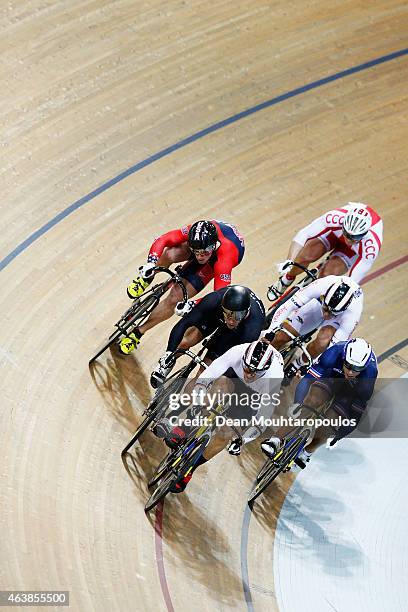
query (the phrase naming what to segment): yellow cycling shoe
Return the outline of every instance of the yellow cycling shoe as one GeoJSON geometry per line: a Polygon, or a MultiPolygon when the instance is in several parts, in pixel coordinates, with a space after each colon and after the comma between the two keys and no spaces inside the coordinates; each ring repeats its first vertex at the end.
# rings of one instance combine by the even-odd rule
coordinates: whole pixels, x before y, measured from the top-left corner
{"type": "Polygon", "coordinates": [[[130,333],[129,336],[122,338],[119,343],[119,350],[122,354],[126,355],[132,352],[137,346],[140,342],[140,337],[139,337],[134,333],[130,333]]]}
{"type": "Polygon", "coordinates": [[[143,277],[139,277],[131,283],[127,288],[127,294],[130,299],[135,299],[141,296],[150,283],[142,278],[143,277]]]}

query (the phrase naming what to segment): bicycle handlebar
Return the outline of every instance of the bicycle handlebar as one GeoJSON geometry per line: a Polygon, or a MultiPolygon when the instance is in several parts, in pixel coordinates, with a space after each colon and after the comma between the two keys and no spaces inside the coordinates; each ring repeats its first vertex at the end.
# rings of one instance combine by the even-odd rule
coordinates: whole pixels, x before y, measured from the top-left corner
{"type": "Polygon", "coordinates": [[[301,264],[290,260],[288,263],[289,263],[305,272],[310,279],[315,280],[317,279],[317,277],[316,273],[310,270],[305,266],[301,264]]]}
{"type": "Polygon", "coordinates": [[[167,273],[171,278],[167,282],[171,280],[175,282],[181,289],[183,294],[183,302],[186,303],[188,299],[188,296],[186,288],[181,277],[178,273],[173,271],[166,267],[162,266],[156,266],[154,269],[154,274],[161,272],[167,273]]]}
{"type": "Polygon", "coordinates": [[[208,367],[206,363],[201,359],[201,355],[205,349],[207,347],[203,346],[197,354],[193,353],[191,350],[187,349],[176,349],[173,353],[174,357],[176,355],[185,355],[192,359],[196,364],[206,368],[208,367]]]}
{"type": "Polygon", "coordinates": [[[313,360],[309,352],[306,347],[306,345],[301,339],[301,337],[295,335],[285,328],[281,327],[278,328],[280,330],[288,336],[292,340],[293,340],[296,345],[302,350],[303,354],[307,357],[308,363],[309,364],[304,364],[310,366],[311,366],[313,361],[313,360]]]}

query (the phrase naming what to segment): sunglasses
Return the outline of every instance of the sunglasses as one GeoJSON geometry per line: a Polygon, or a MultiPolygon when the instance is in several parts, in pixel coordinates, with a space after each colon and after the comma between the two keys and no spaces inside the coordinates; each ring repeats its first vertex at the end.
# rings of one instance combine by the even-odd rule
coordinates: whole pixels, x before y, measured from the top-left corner
{"type": "Polygon", "coordinates": [[[224,316],[228,319],[232,319],[236,321],[240,321],[244,319],[246,316],[248,312],[247,310],[239,311],[232,311],[222,307],[222,309],[224,316]]]}
{"type": "Polygon", "coordinates": [[[346,362],[344,362],[344,366],[347,370],[358,373],[364,370],[365,366],[358,366],[349,364],[346,362]]]}
{"type": "Polygon", "coordinates": [[[191,249],[194,255],[202,256],[206,256],[211,255],[211,253],[215,250],[216,246],[215,245],[210,247],[209,247],[206,249],[191,249]]]}
{"type": "Polygon", "coordinates": [[[350,235],[347,231],[343,229],[343,233],[344,237],[345,237],[351,241],[356,243],[362,240],[366,234],[358,235],[353,235],[355,236],[350,235]]]}

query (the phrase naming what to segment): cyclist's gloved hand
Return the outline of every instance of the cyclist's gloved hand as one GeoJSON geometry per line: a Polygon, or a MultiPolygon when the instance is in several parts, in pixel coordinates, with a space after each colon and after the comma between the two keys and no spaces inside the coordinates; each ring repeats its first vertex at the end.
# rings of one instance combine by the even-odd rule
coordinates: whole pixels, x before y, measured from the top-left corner
{"type": "Polygon", "coordinates": [[[242,438],[234,438],[229,444],[227,448],[229,454],[236,456],[240,455],[241,451],[242,443],[242,438]]]}
{"type": "Polygon", "coordinates": [[[148,280],[152,280],[154,276],[154,268],[157,266],[153,263],[148,263],[139,267],[139,273],[143,280],[147,281],[148,280]]]}
{"type": "Polygon", "coordinates": [[[195,304],[194,300],[187,300],[187,302],[178,302],[175,307],[174,311],[176,315],[180,316],[184,316],[191,312],[195,305],[195,304]]]}
{"type": "Polygon", "coordinates": [[[261,340],[264,339],[268,341],[269,342],[273,342],[274,339],[276,334],[276,330],[269,330],[271,331],[266,332],[261,339],[261,340]]]}

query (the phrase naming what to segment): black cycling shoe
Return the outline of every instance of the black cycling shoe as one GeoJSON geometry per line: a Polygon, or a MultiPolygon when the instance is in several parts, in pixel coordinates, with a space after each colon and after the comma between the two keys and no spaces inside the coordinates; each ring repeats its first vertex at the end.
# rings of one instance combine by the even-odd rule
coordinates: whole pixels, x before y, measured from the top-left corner
{"type": "Polygon", "coordinates": [[[185,430],[180,427],[176,426],[170,432],[164,439],[167,446],[173,450],[178,448],[185,439],[187,434],[186,434],[185,430]]]}

